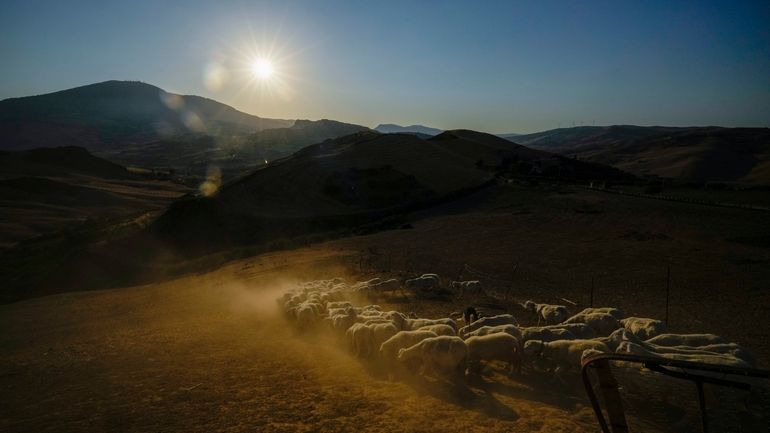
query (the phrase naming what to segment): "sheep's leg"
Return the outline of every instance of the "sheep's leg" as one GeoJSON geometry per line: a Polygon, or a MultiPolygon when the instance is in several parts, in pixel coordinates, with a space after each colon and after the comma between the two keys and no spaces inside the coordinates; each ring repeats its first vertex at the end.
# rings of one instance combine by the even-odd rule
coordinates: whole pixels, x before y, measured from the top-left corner
{"type": "Polygon", "coordinates": [[[567,382],[563,379],[562,374],[563,368],[562,370],[561,366],[557,366],[553,371],[553,378],[554,380],[558,380],[563,386],[567,386],[567,382]]]}

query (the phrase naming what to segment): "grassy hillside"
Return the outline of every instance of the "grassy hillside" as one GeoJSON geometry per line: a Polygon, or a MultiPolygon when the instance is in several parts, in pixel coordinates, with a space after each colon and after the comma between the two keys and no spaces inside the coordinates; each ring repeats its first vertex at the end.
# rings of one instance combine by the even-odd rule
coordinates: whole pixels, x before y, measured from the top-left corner
{"type": "Polygon", "coordinates": [[[6,247],[35,236],[52,233],[88,222],[123,218],[149,211],[156,211],[164,207],[172,200],[188,191],[186,187],[168,180],[157,179],[149,174],[131,172],[124,167],[97,157],[80,147],[62,147],[38,149],[14,152],[0,152],[0,215],[2,219],[0,226],[0,246],[6,247]]]}
{"type": "Polygon", "coordinates": [[[309,146],[289,157],[269,164],[250,175],[225,185],[212,197],[192,198],[175,203],[158,221],[155,228],[161,236],[180,244],[210,247],[235,243],[258,243],[277,237],[295,235],[357,225],[377,218],[430,204],[482,186],[504,172],[529,175],[535,170],[539,175],[565,178],[620,178],[627,176],[615,169],[582,162],[519,146],[492,135],[464,130],[446,131],[425,141],[411,134],[380,134],[373,132],[363,132],[309,146]]]}
{"type": "Polygon", "coordinates": [[[621,125],[619,126],[565,128],[512,137],[512,141],[531,147],[613,166],[640,176],[653,175],[695,182],[716,181],[736,182],[750,184],[770,184],[770,128],[735,128],[701,127],[676,128],[670,127],[645,127],[621,125]]]}
{"type": "Polygon", "coordinates": [[[191,180],[200,182],[209,170],[215,167],[221,171],[225,179],[231,179],[248,173],[270,161],[290,155],[305,146],[368,129],[362,126],[327,120],[313,121],[301,120],[291,127],[268,129],[251,134],[219,136],[194,133],[165,138],[147,143],[123,145],[119,148],[99,152],[99,155],[128,166],[162,170],[174,169],[177,174],[191,180]]]}

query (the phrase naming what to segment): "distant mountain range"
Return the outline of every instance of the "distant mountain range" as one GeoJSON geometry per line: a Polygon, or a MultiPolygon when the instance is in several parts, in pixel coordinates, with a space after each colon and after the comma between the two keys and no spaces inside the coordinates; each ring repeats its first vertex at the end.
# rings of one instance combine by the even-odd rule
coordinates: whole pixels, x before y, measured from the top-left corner
{"type": "Polygon", "coordinates": [[[644,127],[628,125],[610,126],[588,126],[556,129],[537,133],[515,136],[510,139],[516,143],[585,160],[613,166],[640,176],[651,175],[690,181],[723,181],[770,185],[770,128],[675,127],[644,127]]]}
{"type": "Polygon", "coordinates": [[[231,107],[213,100],[197,96],[171,94],[151,84],[125,81],[108,81],[42,95],[0,100],[0,148],[8,150],[75,145],[94,150],[103,150],[126,145],[152,141],[179,134],[194,133],[217,135],[252,133],[266,129],[290,127],[295,121],[262,118],[241,112],[231,107]]]}
{"type": "Polygon", "coordinates": [[[403,126],[395,124],[381,124],[374,128],[377,132],[386,133],[411,133],[422,134],[430,136],[434,136],[440,134],[443,130],[435,128],[425,126],[421,125],[417,125],[403,126]]]}

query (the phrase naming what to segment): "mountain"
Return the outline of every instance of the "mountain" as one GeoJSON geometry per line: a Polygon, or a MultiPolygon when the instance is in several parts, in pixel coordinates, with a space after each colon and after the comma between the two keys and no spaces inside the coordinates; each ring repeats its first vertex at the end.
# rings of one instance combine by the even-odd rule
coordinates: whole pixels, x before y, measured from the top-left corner
{"type": "Polygon", "coordinates": [[[10,150],[77,145],[92,150],[105,150],[128,144],[148,142],[170,136],[194,132],[211,135],[246,134],[272,128],[290,127],[294,121],[261,118],[241,112],[229,106],[207,98],[169,93],[157,87],[146,83],[125,81],[108,81],[42,95],[0,100],[0,149],[10,150]]]}
{"type": "Polygon", "coordinates": [[[628,125],[611,126],[589,126],[557,129],[514,137],[513,141],[530,147],[576,157],[580,159],[613,166],[628,172],[641,176],[651,175],[688,181],[723,181],[753,184],[770,184],[770,128],[678,127],[644,127],[628,125]]]}
{"type": "Polygon", "coordinates": [[[394,124],[381,124],[374,128],[377,132],[386,133],[413,133],[422,134],[430,136],[434,136],[440,134],[442,130],[421,125],[402,126],[394,124]]]}
{"type": "Polygon", "coordinates": [[[270,163],[247,176],[225,184],[214,196],[188,198],[176,202],[157,220],[152,229],[159,236],[187,250],[219,248],[238,243],[261,243],[306,234],[351,227],[375,221],[385,216],[425,206],[478,188],[493,180],[501,170],[510,170],[527,174],[536,169],[541,173],[567,178],[574,177],[610,178],[628,176],[615,169],[579,161],[517,145],[493,135],[465,130],[453,130],[425,140],[410,134],[381,134],[374,131],[365,131],[309,146],[288,157],[270,163]]]}
{"type": "Polygon", "coordinates": [[[499,137],[506,139],[514,139],[515,141],[515,138],[522,135],[523,134],[513,133],[506,133],[502,134],[495,134],[499,137]]]}

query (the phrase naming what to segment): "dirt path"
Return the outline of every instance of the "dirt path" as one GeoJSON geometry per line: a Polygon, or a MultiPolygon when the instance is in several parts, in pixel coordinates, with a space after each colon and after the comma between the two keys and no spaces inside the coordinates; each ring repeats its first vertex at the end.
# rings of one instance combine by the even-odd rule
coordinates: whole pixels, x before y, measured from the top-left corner
{"type": "Polygon", "coordinates": [[[512,381],[493,371],[464,388],[434,381],[416,380],[412,383],[393,381],[351,357],[325,336],[296,336],[277,314],[274,301],[293,265],[306,268],[334,258],[336,252],[309,251],[280,253],[247,262],[238,262],[212,273],[144,287],[96,292],[67,294],[0,306],[0,375],[0,430],[20,432],[71,431],[286,431],[362,431],[385,432],[456,431],[573,432],[596,431],[592,413],[583,400],[512,381]]]}

